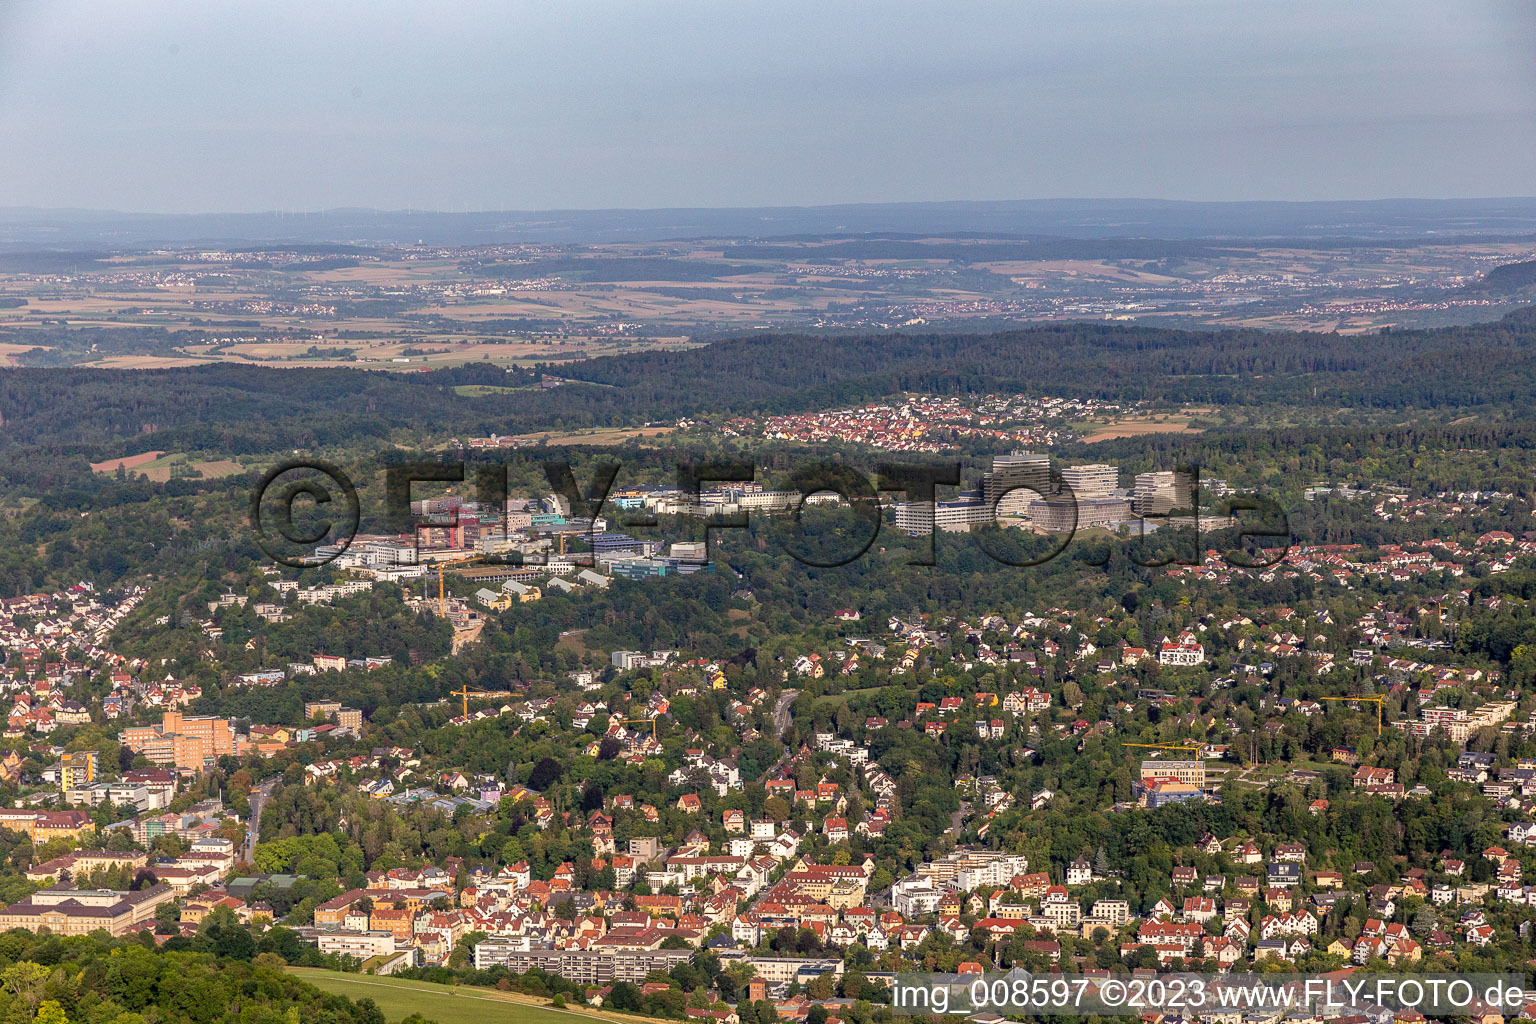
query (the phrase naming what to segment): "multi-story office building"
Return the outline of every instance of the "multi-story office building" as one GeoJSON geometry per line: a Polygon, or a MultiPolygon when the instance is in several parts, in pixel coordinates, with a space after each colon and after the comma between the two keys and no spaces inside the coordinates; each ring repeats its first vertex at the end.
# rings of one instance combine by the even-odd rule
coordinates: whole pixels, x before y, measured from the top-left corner
{"type": "Polygon", "coordinates": [[[1189,474],[1173,471],[1158,471],[1138,474],[1135,479],[1133,494],[1133,508],[1137,515],[1164,515],[1176,508],[1190,509],[1194,505],[1193,482],[1189,474]]]}
{"type": "Polygon", "coordinates": [[[1031,499],[1049,495],[1051,486],[1049,456],[1044,454],[1016,452],[1006,455],[993,457],[992,471],[982,477],[982,500],[989,509],[996,509],[997,515],[1023,515],[1031,499]]]}
{"type": "Polygon", "coordinates": [[[85,786],[75,787],[65,791],[65,799],[72,804],[85,804],[94,808],[108,802],[117,807],[132,807],[141,813],[161,809],[169,804],[169,795],[162,789],[152,789],[140,783],[122,782],[99,782],[85,786]]]}
{"type": "Polygon", "coordinates": [[[1027,514],[1032,525],[1037,529],[1052,533],[1097,527],[1112,527],[1132,518],[1131,504],[1123,498],[1105,497],[1084,497],[1079,495],[1074,502],[1063,495],[1046,499],[1037,499],[1029,502],[1027,514]]]}
{"type": "Polygon", "coordinates": [[[163,714],[162,725],[131,727],[123,732],[123,742],[157,765],[173,765],[182,770],[199,771],[222,755],[235,755],[235,735],[229,720],[208,716],[187,716],[178,711],[168,711],[163,714]]]}
{"type": "Polygon", "coordinates": [[[994,522],[992,507],[986,503],[971,501],[948,501],[944,502],[902,502],[895,505],[895,524],[897,529],[914,536],[930,535],[934,530],[945,532],[966,532],[974,526],[983,525],[994,522]]]}
{"type": "Polygon", "coordinates": [[[1118,487],[1118,469],[1114,466],[1106,464],[1088,464],[1084,465],[1066,467],[1061,470],[1061,475],[1064,481],[1078,498],[1108,496],[1118,487]]]}

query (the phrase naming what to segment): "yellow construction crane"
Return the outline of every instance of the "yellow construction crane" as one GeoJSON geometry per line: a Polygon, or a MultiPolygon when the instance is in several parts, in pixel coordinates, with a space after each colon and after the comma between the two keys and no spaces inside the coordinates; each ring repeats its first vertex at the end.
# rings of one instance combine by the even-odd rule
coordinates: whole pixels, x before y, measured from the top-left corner
{"type": "Polygon", "coordinates": [[[468,698],[472,695],[486,695],[490,691],[476,690],[472,690],[466,685],[458,691],[450,691],[450,696],[462,696],[462,716],[467,718],[468,714],[468,698]]]}
{"type": "Polygon", "coordinates": [[[1129,747],[1151,748],[1160,749],[1177,750],[1191,752],[1198,754],[1203,748],[1203,745],[1184,745],[1140,743],[1122,742],[1122,746],[1129,747]]]}
{"type": "Polygon", "coordinates": [[[1376,703],[1378,723],[1378,737],[1382,734],[1383,726],[1384,696],[1356,696],[1354,697],[1322,697],[1317,699],[1322,700],[1356,702],[1371,702],[1376,703]]]}
{"type": "Polygon", "coordinates": [[[444,569],[449,566],[481,561],[481,555],[471,555],[442,560],[434,563],[438,571],[439,593],[439,615],[446,617],[445,587],[444,582],[444,569]]]}

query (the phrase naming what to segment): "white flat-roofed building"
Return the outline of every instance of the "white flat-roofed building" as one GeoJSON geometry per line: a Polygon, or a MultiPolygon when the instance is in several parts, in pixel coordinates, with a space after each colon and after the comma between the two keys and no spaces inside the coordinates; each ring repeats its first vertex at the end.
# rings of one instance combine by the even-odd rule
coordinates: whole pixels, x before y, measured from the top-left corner
{"type": "Polygon", "coordinates": [[[734,503],[740,511],[788,512],[799,504],[802,496],[798,491],[751,491],[733,493],[734,503]]]}
{"type": "Polygon", "coordinates": [[[361,932],[337,932],[321,934],[318,938],[319,952],[341,955],[359,959],[366,959],[376,956],[393,954],[396,950],[396,940],[393,932],[378,930],[361,932]]]}
{"type": "Polygon", "coordinates": [[[1031,499],[1049,494],[1050,488],[1050,463],[1048,455],[1028,452],[1014,452],[1008,455],[993,456],[991,472],[982,477],[983,503],[990,509],[995,508],[998,515],[1020,515],[1031,499]]]}
{"type": "Polygon", "coordinates": [[[1096,527],[1109,528],[1132,518],[1131,504],[1123,498],[1107,497],[1083,497],[1079,495],[1074,502],[1064,496],[1047,500],[1036,499],[1029,503],[1027,513],[1031,525],[1046,532],[1057,533],[1096,527]]]}
{"type": "Polygon", "coordinates": [[[984,525],[995,521],[991,508],[985,503],[958,501],[943,502],[902,502],[895,506],[895,528],[914,536],[930,535],[934,530],[945,532],[965,532],[977,525],[984,525]]]}
{"type": "Polygon", "coordinates": [[[583,950],[529,949],[524,939],[495,936],[475,945],[474,960],[477,971],[504,965],[511,973],[520,974],[536,968],[581,984],[598,985],[618,981],[642,982],[653,970],[667,971],[691,959],[696,951],[689,949],[621,950],[617,951],[583,950]]]}
{"type": "Polygon", "coordinates": [[[1128,901],[1116,899],[1099,899],[1093,905],[1092,914],[1094,918],[1108,921],[1114,925],[1124,924],[1130,920],[1130,910],[1128,901]]]}
{"type": "Polygon", "coordinates": [[[98,782],[85,786],[73,788],[66,791],[65,798],[70,804],[83,804],[95,807],[108,803],[122,807],[133,806],[139,813],[162,809],[170,803],[170,794],[158,788],[154,789],[141,784],[121,782],[98,782]]]}
{"type": "Polygon", "coordinates": [[[897,882],[892,888],[891,897],[893,907],[900,913],[908,917],[932,914],[936,909],[944,893],[927,878],[908,878],[897,882]]]}
{"type": "Polygon", "coordinates": [[[1110,495],[1118,486],[1118,468],[1107,464],[1087,464],[1076,466],[1065,467],[1060,471],[1064,481],[1079,498],[1110,495]]]}

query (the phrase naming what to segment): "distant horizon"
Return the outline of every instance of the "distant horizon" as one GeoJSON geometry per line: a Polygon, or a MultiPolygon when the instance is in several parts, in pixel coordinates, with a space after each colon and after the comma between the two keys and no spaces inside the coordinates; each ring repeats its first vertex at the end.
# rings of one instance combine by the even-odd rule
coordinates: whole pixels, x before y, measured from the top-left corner
{"type": "Polygon", "coordinates": [[[302,216],[344,213],[373,213],[393,215],[469,216],[552,213],[659,213],[675,211],[819,210],[880,207],[888,208],[913,207],[1012,205],[1125,205],[1198,207],[1273,206],[1335,206],[1403,203],[1441,204],[1523,202],[1536,203],[1536,190],[1529,194],[1494,194],[1459,196],[1399,195],[1313,199],[1192,199],[1129,195],[1105,196],[1069,195],[968,199],[858,200],[794,203],[707,203],[683,205],[626,205],[491,207],[460,209],[420,206],[381,206],[347,203],[322,207],[282,207],[190,210],[182,211],[83,206],[0,205],[0,219],[15,214],[147,217],[162,218],[302,216]]]}
{"type": "Polygon", "coordinates": [[[1330,239],[1359,241],[1502,238],[1521,241],[1536,236],[1536,197],[1388,198],[1365,200],[1212,200],[1054,197],[1033,199],[831,204],[803,206],[729,206],[457,211],[349,206],[311,210],[187,213],[129,212],[75,208],[0,207],[0,253],[42,249],[75,251],[193,245],[214,247],[265,244],[470,246],[492,244],[597,244],[735,240],[838,235],[962,235],[1019,239],[1297,240],[1317,244],[1330,239]]]}

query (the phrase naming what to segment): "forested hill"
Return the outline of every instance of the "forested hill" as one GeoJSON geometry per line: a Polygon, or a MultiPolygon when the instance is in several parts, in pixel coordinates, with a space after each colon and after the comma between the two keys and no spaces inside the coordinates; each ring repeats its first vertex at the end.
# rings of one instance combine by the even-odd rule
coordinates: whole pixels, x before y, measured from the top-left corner
{"type": "Polygon", "coordinates": [[[1472,290],[1484,291],[1498,294],[1510,294],[1536,288],[1536,260],[1501,265],[1491,269],[1481,280],[1468,287],[1472,290]]]}
{"type": "Polygon", "coordinates": [[[901,391],[956,392],[1029,391],[1052,394],[1241,405],[1270,403],[1384,408],[1525,411],[1536,406],[1536,310],[1526,309],[1486,325],[1353,336],[1308,333],[1196,332],[1101,324],[1044,325],[994,334],[884,334],[867,336],[755,335],[688,351],[629,354],[545,369],[573,383],[545,391],[532,386],[540,369],[506,372],[484,363],[410,376],[350,369],[275,369],[224,364],[160,370],[0,369],[0,445],[98,444],[155,434],[155,445],[218,449],[235,453],[328,444],[360,436],[383,437],[400,425],[462,435],[626,423],[753,410],[793,411],[863,401],[901,391]],[[470,398],[453,390],[461,383],[524,387],[470,398]]]}
{"type": "Polygon", "coordinates": [[[1337,404],[1416,408],[1501,404],[1529,397],[1536,388],[1536,307],[1489,324],[1369,335],[1262,332],[1199,332],[1089,323],[1052,324],[993,334],[894,334],[841,338],[800,335],[753,336],[682,352],[655,352],[600,358],[562,369],[561,374],[648,395],[655,404],[693,397],[706,408],[739,408],[749,404],[786,409],[912,391],[1034,390],[1062,395],[1220,402],[1224,404],[1324,401],[1337,404]]]}

